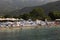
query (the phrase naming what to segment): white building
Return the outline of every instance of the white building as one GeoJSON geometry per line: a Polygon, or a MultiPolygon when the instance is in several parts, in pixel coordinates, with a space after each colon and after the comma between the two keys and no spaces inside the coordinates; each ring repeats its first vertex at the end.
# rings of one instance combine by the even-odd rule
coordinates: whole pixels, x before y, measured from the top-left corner
{"type": "Polygon", "coordinates": [[[41,24],[41,20],[36,20],[36,24],[41,24]]]}

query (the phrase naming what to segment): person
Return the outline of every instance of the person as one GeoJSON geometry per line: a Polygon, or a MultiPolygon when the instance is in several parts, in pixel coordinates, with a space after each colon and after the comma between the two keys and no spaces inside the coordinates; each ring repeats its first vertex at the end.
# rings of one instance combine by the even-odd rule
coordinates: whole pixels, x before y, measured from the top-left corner
{"type": "Polygon", "coordinates": [[[48,25],[48,23],[46,22],[48,22],[46,18],[45,21],[46,25],[48,25]]]}
{"type": "Polygon", "coordinates": [[[52,24],[48,23],[47,19],[45,19],[46,27],[50,27],[51,25],[52,24]]]}

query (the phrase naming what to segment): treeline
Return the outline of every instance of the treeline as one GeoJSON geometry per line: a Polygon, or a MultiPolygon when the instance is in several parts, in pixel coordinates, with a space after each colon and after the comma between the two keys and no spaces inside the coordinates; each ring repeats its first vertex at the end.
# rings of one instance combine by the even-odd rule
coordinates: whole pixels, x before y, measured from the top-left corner
{"type": "Polygon", "coordinates": [[[38,19],[45,20],[45,19],[52,20],[59,19],[60,17],[60,11],[51,11],[47,14],[49,15],[46,15],[43,8],[37,8],[33,9],[30,13],[25,13],[21,15],[17,16],[12,16],[8,15],[0,16],[0,17],[9,18],[11,17],[16,18],[22,18],[26,20],[30,19],[34,20],[38,19]]]}
{"type": "Polygon", "coordinates": [[[52,11],[48,13],[48,17],[49,15],[52,20],[59,19],[60,19],[60,11],[52,11]]]}

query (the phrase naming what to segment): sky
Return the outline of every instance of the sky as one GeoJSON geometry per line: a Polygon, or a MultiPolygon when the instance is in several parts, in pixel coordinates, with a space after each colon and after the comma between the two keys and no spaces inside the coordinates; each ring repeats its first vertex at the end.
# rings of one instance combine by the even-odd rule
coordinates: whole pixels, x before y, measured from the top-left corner
{"type": "Polygon", "coordinates": [[[57,0],[0,0],[0,4],[6,4],[4,3],[8,4],[7,3],[15,5],[15,4],[18,5],[20,4],[22,6],[31,6],[44,4],[48,2],[59,1],[57,0]]]}
{"type": "Polygon", "coordinates": [[[4,3],[10,3],[10,4],[20,4],[20,5],[23,5],[24,4],[24,5],[39,5],[39,4],[43,4],[48,2],[58,1],[58,0],[0,0],[0,2],[2,2],[2,3],[4,4],[4,3]],[[3,2],[5,2],[3,3],[3,2]]]}
{"type": "MultiPolygon", "coordinates": [[[[14,5],[14,4],[18,6],[19,4],[21,7],[30,6],[35,6],[44,4],[50,2],[59,1],[57,0],[10,0],[9,2],[14,5]]],[[[7,1],[9,0],[5,0],[7,1]]]]}

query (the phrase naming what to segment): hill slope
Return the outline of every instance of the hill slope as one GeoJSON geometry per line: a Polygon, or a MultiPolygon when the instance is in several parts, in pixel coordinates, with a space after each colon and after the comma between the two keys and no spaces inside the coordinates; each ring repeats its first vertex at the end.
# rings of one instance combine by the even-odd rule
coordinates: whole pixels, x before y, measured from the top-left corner
{"type": "Polygon", "coordinates": [[[49,11],[59,10],[60,12],[60,1],[56,1],[58,2],[52,2],[44,5],[32,7],[26,7],[20,10],[13,11],[12,13],[15,14],[19,15],[20,14],[31,12],[34,8],[38,8],[39,7],[43,8],[46,14],[48,14],[49,11]]]}
{"type": "Polygon", "coordinates": [[[57,2],[51,2],[43,5],[30,7],[27,7],[20,9],[10,12],[3,12],[1,13],[0,11],[0,15],[5,15],[6,14],[14,16],[15,14],[15,16],[18,15],[25,13],[27,13],[31,12],[34,8],[40,7],[44,9],[45,10],[45,14],[48,14],[49,11],[58,10],[60,11],[60,1],[55,1],[57,2]]]}

